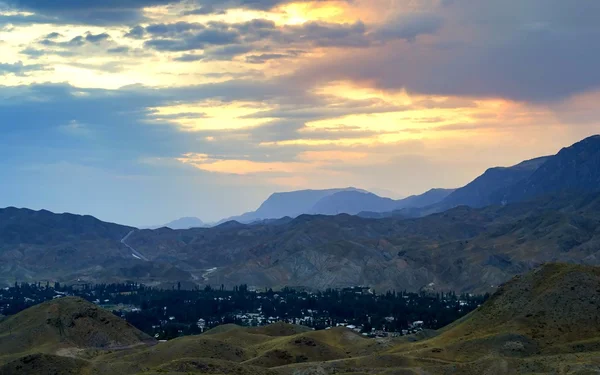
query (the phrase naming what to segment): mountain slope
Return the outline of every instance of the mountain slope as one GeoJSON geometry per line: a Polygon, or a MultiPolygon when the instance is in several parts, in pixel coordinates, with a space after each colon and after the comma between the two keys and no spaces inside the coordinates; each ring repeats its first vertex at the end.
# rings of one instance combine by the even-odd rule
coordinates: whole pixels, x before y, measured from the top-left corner
{"type": "Polygon", "coordinates": [[[36,211],[10,207],[0,210],[0,239],[3,250],[9,245],[24,243],[43,245],[51,245],[64,242],[65,239],[75,239],[84,241],[103,240],[111,240],[118,241],[134,228],[115,224],[103,222],[91,216],[85,216],[69,214],[56,214],[46,210],[36,211]]]}
{"type": "Polygon", "coordinates": [[[532,174],[506,191],[506,199],[512,202],[526,200],[538,196],[563,190],[583,193],[600,190],[600,134],[583,140],[567,148],[562,149],[558,154],[550,158],[532,174]]]}
{"type": "Polygon", "coordinates": [[[123,241],[134,228],[100,221],[94,217],[69,214],[56,214],[45,210],[37,211],[12,208],[0,209],[0,283],[5,284],[27,281],[35,282],[47,280],[65,282],[96,282],[100,280],[107,282],[119,282],[134,278],[139,281],[145,280],[151,284],[156,281],[176,283],[191,280],[192,276],[170,265],[143,261],[132,255],[132,252],[123,241]]]}
{"type": "Polygon", "coordinates": [[[447,329],[438,339],[449,340],[487,336],[491,334],[514,334],[524,335],[535,342],[542,349],[547,350],[554,346],[591,339],[600,339],[600,280],[600,268],[569,264],[546,264],[531,272],[514,278],[499,288],[490,300],[464,320],[447,329]]]}
{"type": "Polygon", "coordinates": [[[435,210],[439,211],[462,205],[466,205],[472,207],[483,207],[488,205],[500,203],[504,198],[504,190],[527,178],[549,159],[548,157],[542,157],[536,159],[528,160],[514,166],[505,168],[499,167],[489,169],[483,174],[470,183],[463,187],[458,189],[450,194],[437,205],[435,205],[435,210]]]}
{"type": "Polygon", "coordinates": [[[569,147],[562,149],[558,154],[525,161],[512,167],[504,168],[499,167],[490,169],[463,188],[458,189],[440,202],[424,209],[412,215],[422,215],[441,211],[461,205],[465,205],[473,207],[482,207],[494,204],[503,204],[533,199],[547,194],[565,191],[587,193],[600,191],[600,134],[585,139],[569,147]]]}
{"type": "MultiPolygon", "coordinates": [[[[484,305],[462,319],[441,330],[441,334],[421,345],[414,346],[410,349],[415,357],[434,358],[445,361],[456,361],[466,363],[465,368],[475,373],[478,367],[489,364],[480,363],[483,358],[496,358],[519,368],[529,366],[530,373],[553,373],[565,363],[570,361],[583,365],[588,352],[594,357],[600,349],[600,276],[600,268],[565,264],[546,264],[526,274],[518,276],[500,287],[484,305]],[[541,357],[539,362],[529,358],[541,357]]],[[[397,352],[404,352],[407,348],[399,348],[397,352]]]]}
{"type": "MultiPolygon", "coordinates": [[[[130,280],[154,286],[170,287],[180,281],[186,286],[206,283],[231,286],[243,283],[258,287],[302,286],[313,288],[343,287],[366,284],[379,289],[396,289],[419,290],[422,286],[434,283],[437,289],[469,292],[490,290],[513,276],[545,262],[558,261],[600,265],[600,194],[580,195],[559,194],[532,201],[477,209],[461,206],[445,212],[416,219],[393,218],[369,219],[349,215],[327,216],[302,215],[294,219],[285,219],[249,225],[232,222],[215,227],[175,231],[167,228],[131,232],[125,242],[150,261],[136,259],[129,248],[119,241],[91,233],[73,236],[58,228],[52,244],[45,246],[25,237],[19,237],[19,244],[0,244],[0,280],[7,284],[17,280],[75,282],[119,282],[130,280]]],[[[52,228],[54,221],[51,216],[46,226],[52,228]]],[[[122,226],[117,234],[130,229],[122,226]]],[[[22,231],[27,233],[26,219],[22,231]]],[[[11,231],[21,231],[13,225],[11,231]]]]}

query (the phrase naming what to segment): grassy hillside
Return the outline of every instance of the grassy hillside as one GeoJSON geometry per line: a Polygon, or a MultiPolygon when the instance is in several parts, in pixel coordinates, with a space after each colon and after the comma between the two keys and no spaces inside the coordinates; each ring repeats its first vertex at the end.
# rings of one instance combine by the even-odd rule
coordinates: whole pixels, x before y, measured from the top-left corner
{"type": "Polygon", "coordinates": [[[35,306],[5,320],[0,323],[0,363],[23,355],[37,352],[54,354],[61,350],[72,351],[76,349],[93,348],[109,349],[127,347],[155,342],[149,336],[107,311],[82,299],[73,297],[65,297],[35,306]]]}
{"type": "MultiPolygon", "coordinates": [[[[43,315],[49,314],[51,322],[56,305],[66,315],[79,314],[88,308],[76,299],[67,299],[31,309],[11,318],[17,332],[36,332],[40,339],[22,335],[20,341],[29,341],[28,353],[5,363],[0,369],[0,374],[83,374],[88,375],[111,374],[174,374],[307,375],[350,374],[357,375],[434,374],[593,374],[598,372],[600,363],[600,268],[562,264],[548,264],[506,283],[481,308],[438,332],[393,339],[367,339],[345,328],[316,331],[282,323],[260,328],[247,328],[231,325],[219,327],[199,336],[186,337],[151,346],[135,345],[140,339],[135,331],[127,330],[126,324],[113,322],[97,325],[105,316],[100,311],[86,324],[75,323],[62,342],[53,328],[47,328],[43,315]],[[100,345],[87,334],[92,331],[110,338],[119,331],[122,337],[114,338],[109,347],[100,345]],[[47,342],[56,344],[58,339],[63,349],[50,354],[47,342]],[[133,345],[126,348],[115,348],[114,343],[133,345]]],[[[11,347],[5,342],[2,351],[11,347]]],[[[4,321],[2,335],[6,334],[4,321]]]]}

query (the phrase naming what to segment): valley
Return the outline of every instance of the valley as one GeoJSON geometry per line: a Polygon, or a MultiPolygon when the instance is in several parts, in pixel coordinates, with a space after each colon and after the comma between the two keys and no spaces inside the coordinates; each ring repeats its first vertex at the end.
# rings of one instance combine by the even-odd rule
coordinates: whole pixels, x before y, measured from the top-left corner
{"type": "Polygon", "coordinates": [[[290,375],[305,374],[454,374],[530,374],[553,373],[580,375],[597,373],[600,344],[600,300],[600,268],[562,264],[548,264],[503,284],[488,301],[465,317],[437,331],[428,331],[402,337],[370,338],[357,334],[347,327],[316,331],[300,325],[277,323],[261,327],[242,327],[230,324],[216,327],[200,335],[179,338],[165,342],[157,342],[113,315],[84,300],[72,297],[59,298],[30,308],[0,322],[0,375],[57,374],[248,374],[290,375]]]}

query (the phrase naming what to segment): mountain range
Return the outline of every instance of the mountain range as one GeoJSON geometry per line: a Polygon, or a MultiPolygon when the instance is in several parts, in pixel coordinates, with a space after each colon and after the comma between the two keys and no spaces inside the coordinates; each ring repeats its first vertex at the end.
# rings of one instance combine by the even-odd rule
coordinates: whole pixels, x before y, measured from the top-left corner
{"type": "MultiPolygon", "coordinates": [[[[557,155],[540,157],[522,162],[512,167],[493,167],[465,186],[457,189],[433,189],[422,194],[396,200],[379,196],[368,191],[351,187],[338,189],[316,190],[304,190],[272,194],[257,210],[225,219],[218,222],[237,221],[244,224],[287,217],[294,218],[303,214],[317,215],[358,214],[365,217],[381,217],[393,215],[416,217],[438,212],[462,205],[473,207],[482,207],[495,204],[503,204],[531,199],[544,194],[565,190],[589,192],[591,187],[599,185],[598,174],[600,159],[598,152],[599,136],[593,136],[560,151],[557,155]]],[[[163,226],[173,229],[185,229],[207,226],[198,218],[184,218],[163,226]]]]}
{"type": "Polygon", "coordinates": [[[184,229],[199,228],[209,226],[211,226],[205,223],[200,219],[196,217],[184,217],[177,219],[163,225],[147,227],[143,229],[158,229],[163,227],[177,230],[180,229],[184,229]]]}
{"type": "Polygon", "coordinates": [[[558,154],[529,160],[508,168],[491,168],[482,175],[464,187],[458,189],[439,202],[425,209],[423,213],[437,212],[461,205],[466,205],[472,207],[480,207],[496,204],[504,204],[518,202],[561,191],[579,192],[583,193],[600,190],[600,134],[585,139],[569,147],[563,148],[558,154]]]}
{"type": "Polygon", "coordinates": [[[600,268],[562,264],[547,264],[503,284],[481,307],[439,331],[424,331],[417,334],[394,338],[366,338],[345,327],[337,327],[327,330],[313,331],[306,327],[281,323],[261,327],[219,326],[201,335],[182,337],[162,343],[157,342],[124,321],[99,307],[82,299],[71,297],[59,298],[30,308],[0,322],[0,375],[62,374],[120,374],[124,375],[149,374],[325,375],[332,374],[430,374],[435,375],[458,374],[474,375],[487,374],[557,374],[580,375],[597,373],[600,353],[600,301],[597,294],[600,289],[600,268]]]}
{"type": "Polygon", "coordinates": [[[508,168],[492,168],[464,187],[454,191],[438,190],[396,201],[353,188],[273,194],[256,212],[244,215],[250,224],[230,220],[212,228],[138,230],[131,227],[101,222],[93,217],[11,208],[0,210],[0,283],[10,284],[15,281],[110,282],[130,280],[167,288],[179,282],[190,287],[200,284],[231,285],[244,283],[259,287],[301,286],[318,289],[366,284],[381,289],[417,290],[429,284],[440,290],[489,291],[510,278],[545,262],[559,261],[594,265],[600,262],[598,229],[600,216],[600,136],[594,136],[560,151],[557,155],[530,160],[508,168]]]}
{"type": "Polygon", "coordinates": [[[349,187],[350,188],[319,190],[304,190],[272,194],[256,211],[246,213],[242,215],[225,219],[220,222],[235,221],[246,224],[265,220],[279,219],[287,217],[294,218],[304,214],[317,215],[331,215],[346,214],[355,215],[361,212],[386,212],[408,208],[423,208],[439,202],[452,193],[455,189],[433,189],[423,194],[397,200],[379,196],[365,190],[349,187]]]}

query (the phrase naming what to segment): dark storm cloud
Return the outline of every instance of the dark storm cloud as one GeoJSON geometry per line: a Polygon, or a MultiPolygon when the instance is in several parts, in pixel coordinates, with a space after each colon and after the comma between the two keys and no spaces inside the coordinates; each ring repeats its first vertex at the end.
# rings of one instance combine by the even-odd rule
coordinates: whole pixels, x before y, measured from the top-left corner
{"type": "Polygon", "coordinates": [[[441,16],[432,14],[418,14],[416,15],[404,16],[393,20],[377,30],[375,33],[377,39],[382,40],[404,39],[409,41],[414,42],[419,35],[426,34],[433,34],[439,31],[443,24],[443,19],[441,16]]]}
{"type": "MultiPolygon", "coordinates": [[[[353,51],[323,61],[298,74],[297,81],[304,82],[308,79],[316,81],[346,79],[368,83],[382,89],[393,90],[406,89],[410,92],[455,96],[478,97],[501,97],[519,101],[540,102],[558,101],[573,95],[600,88],[600,48],[595,48],[600,38],[600,2],[577,0],[566,2],[559,0],[498,0],[479,2],[455,0],[437,10],[437,16],[443,17],[443,28],[433,36],[430,43],[396,44],[365,51],[353,51]]],[[[415,27],[409,23],[409,27],[388,25],[378,32],[382,35],[403,35],[411,40],[409,31],[415,27]]],[[[423,26],[435,26],[434,18],[420,17],[423,26]]]]}

